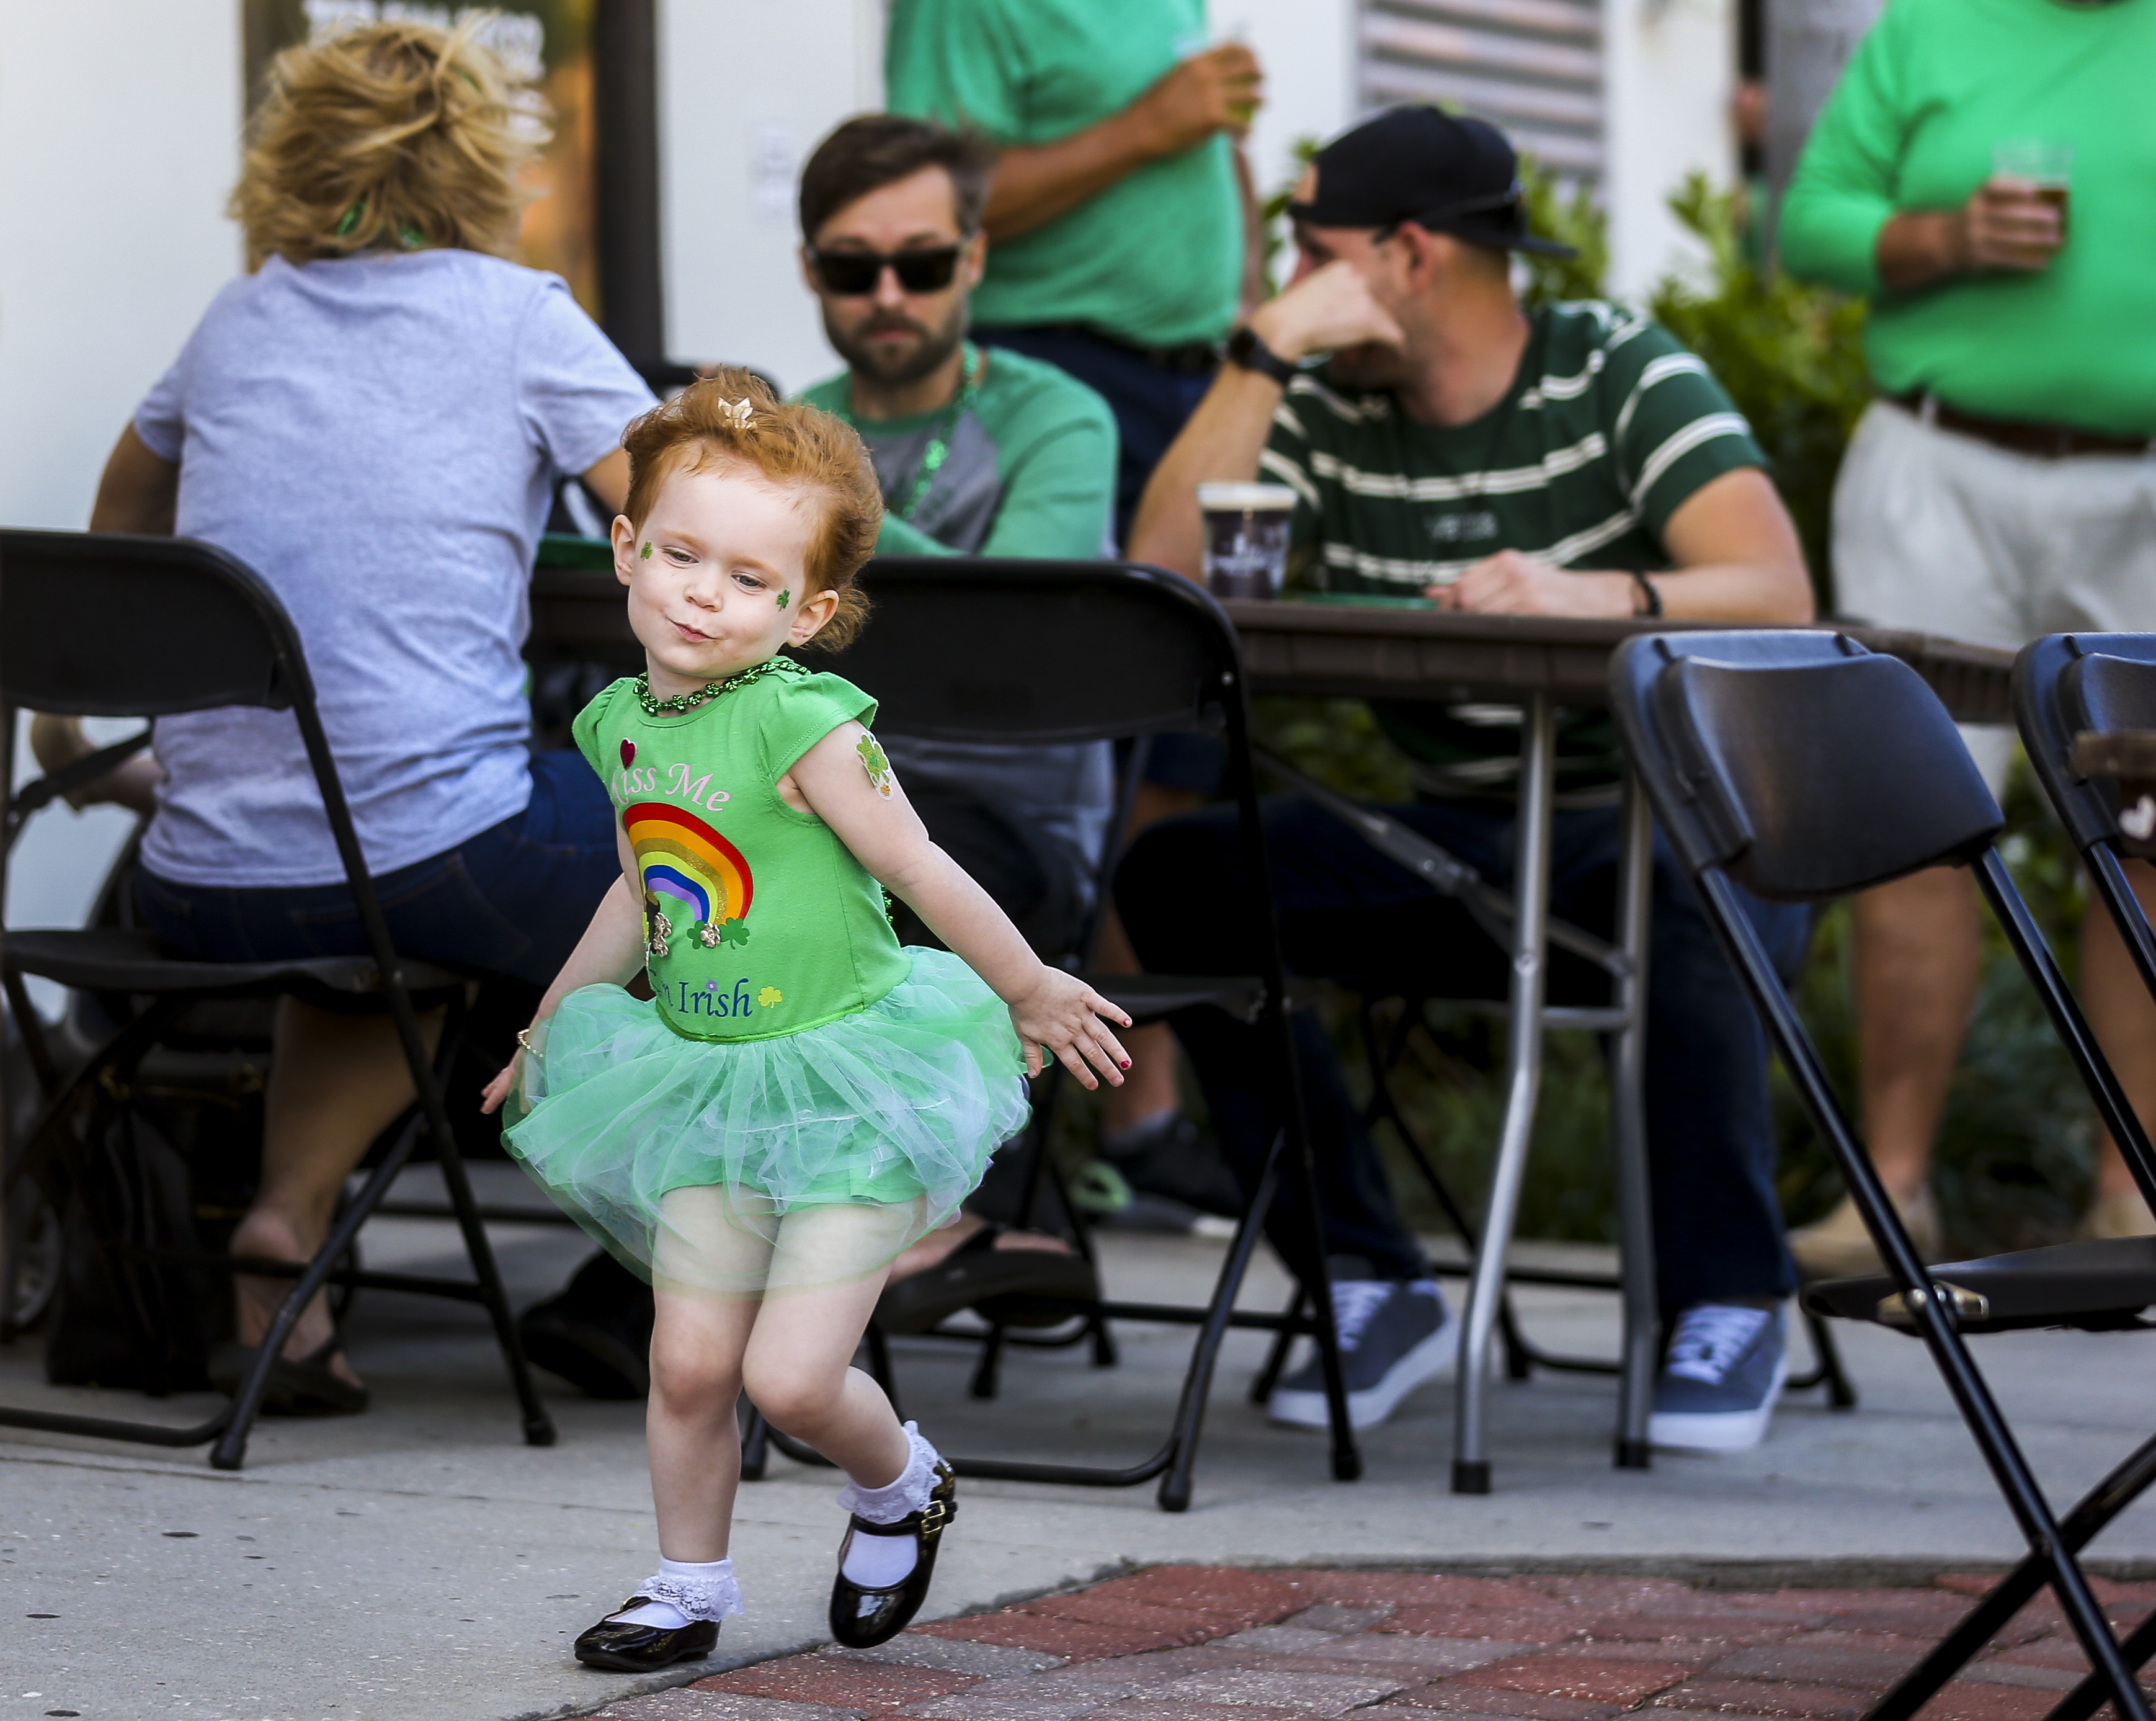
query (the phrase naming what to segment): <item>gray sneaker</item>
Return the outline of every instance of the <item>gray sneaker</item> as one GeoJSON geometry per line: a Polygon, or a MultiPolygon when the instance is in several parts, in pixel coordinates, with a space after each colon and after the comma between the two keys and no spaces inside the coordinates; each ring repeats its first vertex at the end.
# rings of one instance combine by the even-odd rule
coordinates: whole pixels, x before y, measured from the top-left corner
{"type": "MultiPolygon", "coordinates": [[[[1451,1374],[1456,1360],[1456,1336],[1451,1318],[1435,1282],[1334,1278],[1331,1286],[1351,1425],[1359,1431],[1383,1422],[1409,1392],[1424,1383],[1451,1374]]],[[[1268,1415],[1276,1423],[1323,1429],[1329,1423],[1321,1361],[1313,1342],[1302,1364],[1281,1379],[1268,1400],[1268,1415]]]]}
{"type": "Polygon", "coordinates": [[[1710,1451],[1743,1451],[1757,1446],[1764,1436],[1788,1373],[1785,1316],[1782,1308],[1763,1309],[1738,1305],[1700,1304],[1685,1312],[1677,1322],[1656,1389],[1649,1428],[1649,1442],[1655,1446],[1710,1451]]]}

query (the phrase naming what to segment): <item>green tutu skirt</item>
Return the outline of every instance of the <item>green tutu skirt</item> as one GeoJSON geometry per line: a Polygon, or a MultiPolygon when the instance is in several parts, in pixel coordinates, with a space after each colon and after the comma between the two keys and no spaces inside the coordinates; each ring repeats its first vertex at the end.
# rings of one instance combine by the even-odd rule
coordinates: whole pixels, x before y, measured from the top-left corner
{"type": "Polygon", "coordinates": [[[663,1021],[655,1005],[611,984],[579,989],[536,1030],[508,1106],[505,1143],[578,1221],[621,1262],[663,1290],[740,1297],[858,1282],[953,1216],[998,1147],[1019,1133],[1029,1119],[1022,1053],[1004,1005],[959,958],[943,952],[911,947],[910,975],[863,1010],[795,1034],[734,1042],[689,1040],[663,1021]]]}

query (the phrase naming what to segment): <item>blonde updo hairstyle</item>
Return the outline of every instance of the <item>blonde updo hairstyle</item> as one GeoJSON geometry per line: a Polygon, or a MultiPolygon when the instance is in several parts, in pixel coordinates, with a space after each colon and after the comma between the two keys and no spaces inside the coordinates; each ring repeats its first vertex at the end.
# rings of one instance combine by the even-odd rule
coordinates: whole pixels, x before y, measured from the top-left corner
{"type": "Polygon", "coordinates": [[[387,21],[356,27],[283,51],[270,64],[228,211],[242,226],[250,271],[274,255],[297,264],[378,250],[449,247],[506,257],[515,247],[525,201],[519,173],[547,141],[543,105],[535,91],[513,80],[475,35],[488,20],[481,14],[447,30],[413,21],[387,21]]]}
{"type": "Polygon", "coordinates": [[[865,448],[853,429],[834,415],[804,404],[782,402],[762,378],[742,368],[720,368],[631,423],[622,440],[631,462],[631,483],[624,513],[639,533],[665,481],[674,474],[731,465],[748,469],[779,487],[801,489],[819,513],[804,569],[807,597],[829,589],[838,593],[838,608],[808,643],[815,649],[837,650],[851,642],[868,618],[869,602],[855,578],[875,550],[884,511],[879,484],[865,448]]]}

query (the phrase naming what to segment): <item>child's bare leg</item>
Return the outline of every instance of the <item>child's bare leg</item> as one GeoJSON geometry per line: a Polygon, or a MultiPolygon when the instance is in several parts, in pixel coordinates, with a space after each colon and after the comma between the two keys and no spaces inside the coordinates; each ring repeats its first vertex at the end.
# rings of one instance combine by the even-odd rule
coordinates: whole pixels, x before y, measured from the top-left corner
{"type": "Polygon", "coordinates": [[[882,1487],[896,1480],[909,1462],[911,1446],[888,1399],[872,1378],[850,1364],[884,1282],[883,1272],[836,1288],[781,1293],[767,1298],[757,1313],[742,1361],[743,1382],[751,1400],[773,1426],[810,1445],[864,1487],[882,1487]]]}
{"type": "Polygon", "coordinates": [[[741,1464],[736,1409],[742,1389],[742,1360],[758,1307],[752,1292],[769,1266],[770,1245],[754,1226],[770,1217],[722,1189],[677,1189],[663,1198],[653,1241],[654,1311],[646,1438],[660,1546],[660,1571],[640,1587],[646,1602],[608,1616],[578,1643],[579,1657],[617,1667],[660,1665],[681,1652],[668,1635],[652,1644],[649,1633],[671,1634],[740,1609],[740,1597],[726,1551],[741,1464]]]}
{"type": "Polygon", "coordinates": [[[757,1312],[757,1303],[746,1297],[719,1298],[659,1291],[650,1354],[651,1389],[647,1406],[647,1441],[660,1552],[666,1559],[708,1563],[727,1556],[732,1516],[739,1480],[740,1451],[736,1409],[742,1383],[742,1359],[757,1312]]]}

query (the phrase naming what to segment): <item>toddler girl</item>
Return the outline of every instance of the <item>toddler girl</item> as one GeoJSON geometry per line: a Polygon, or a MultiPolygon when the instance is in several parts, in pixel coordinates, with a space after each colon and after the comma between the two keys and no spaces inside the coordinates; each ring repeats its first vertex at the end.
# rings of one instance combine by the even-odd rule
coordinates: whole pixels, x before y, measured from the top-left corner
{"type": "Polygon", "coordinates": [[[647,674],[610,686],[578,717],[574,733],[617,808],[623,878],[613,886],[486,1099],[510,1107],[509,1147],[656,1296],[647,1432],[661,1569],[575,1645],[585,1663],[637,1672],[706,1654],[740,1600],[726,1549],[740,1464],[735,1405],[743,1390],[773,1425],[813,1445],[848,1475],[839,1504],[850,1513],[829,1619],[839,1642],[868,1647],[901,1631],[924,1600],[939,1535],[956,1510],[952,1471],[852,1360],[893,1258],[955,1214],[995,1148],[1024,1125],[1025,1086],[1046,1047],[1091,1088],[1089,1064],[1117,1083],[1128,1060],[1103,1018],[1128,1020],[1072,976],[1043,964],[983,891],[930,841],[868,728],[875,701],[844,681],[779,655],[783,648],[844,643],[866,609],[852,581],[874,546],[881,512],[874,470],[853,432],[816,409],[779,403],[747,372],[724,372],[635,421],[624,439],[633,481],[613,547],[647,674]],[[897,944],[880,886],[903,899],[955,953],[897,944]],[[641,971],[651,998],[624,989],[641,971]]]}

